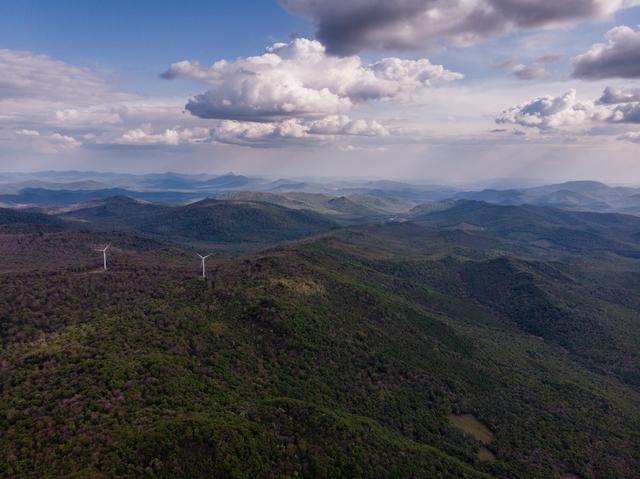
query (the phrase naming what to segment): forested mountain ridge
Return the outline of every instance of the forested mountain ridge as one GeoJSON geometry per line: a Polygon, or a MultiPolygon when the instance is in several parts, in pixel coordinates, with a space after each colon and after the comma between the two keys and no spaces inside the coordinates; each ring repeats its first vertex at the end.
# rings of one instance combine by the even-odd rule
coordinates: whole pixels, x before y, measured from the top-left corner
{"type": "Polygon", "coordinates": [[[411,221],[344,228],[235,259],[209,261],[207,281],[199,278],[199,260],[189,251],[128,232],[115,233],[67,231],[6,235],[15,254],[46,242],[78,252],[72,264],[64,256],[42,256],[29,268],[0,266],[0,430],[0,470],[6,477],[393,477],[548,478],[570,473],[588,479],[606,477],[633,478],[640,465],[640,358],[640,265],[634,255],[621,255],[612,235],[620,235],[625,247],[632,247],[637,223],[623,216],[566,217],[554,210],[514,211],[524,220],[507,227],[514,210],[463,202],[449,211],[411,221]],[[544,231],[548,225],[582,229],[585,220],[604,243],[593,249],[539,242],[521,234],[544,231]],[[459,432],[450,415],[471,414],[489,431],[488,444],[459,432]],[[110,270],[99,273],[99,258],[88,244],[111,241],[110,270]]]}
{"type": "Polygon", "coordinates": [[[15,231],[21,228],[36,227],[61,227],[64,223],[59,219],[49,215],[38,212],[5,208],[0,208],[0,231],[7,231],[11,230],[15,231]]]}
{"type": "Polygon", "coordinates": [[[142,202],[126,197],[113,197],[93,204],[82,205],[61,214],[62,218],[78,223],[81,228],[90,228],[100,230],[119,230],[132,231],[178,241],[200,240],[212,243],[271,243],[298,238],[337,226],[331,219],[312,211],[292,209],[266,202],[206,199],[183,206],[173,206],[142,202]]]}

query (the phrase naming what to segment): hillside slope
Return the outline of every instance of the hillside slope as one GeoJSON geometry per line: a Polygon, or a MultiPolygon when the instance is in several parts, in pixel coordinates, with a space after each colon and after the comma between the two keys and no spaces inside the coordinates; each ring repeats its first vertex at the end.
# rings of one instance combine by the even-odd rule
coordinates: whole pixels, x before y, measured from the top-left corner
{"type": "Polygon", "coordinates": [[[58,218],[43,213],[32,211],[7,208],[0,208],[0,233],[7,232],[11,233],[30,230],[33,231],[37,229],[42,230],[54,230],[65,228],[65,223],[58,218]]]}
{"type": "Polygon", "coordinates": [[[324,194],[295,192],[277,193],[243,191],[224,194],[219,198],[241,201],[257,201],[271,203],[289,208],[310,210],[330,217],[344,224],[358,224],[383,220],[395,214],[408,212],[415,204],[391,197],[366,195],[332,196],[324,194]]]}
{"type": "Polygon", "coordinates": [[[84,227],[102,230],[123,230],[149,234],[177,241],[195,240],[212,243],[274,243],[279,241],[295,239],[337,226],[332,220],[312,211],[296,210],[269,203],[256,201],[215,200],[209,199],[178,207],[141,202],[129,197],[113,197],[105,200],[91,203],[62,214],[63,218],[74,221],[84,227]]]}

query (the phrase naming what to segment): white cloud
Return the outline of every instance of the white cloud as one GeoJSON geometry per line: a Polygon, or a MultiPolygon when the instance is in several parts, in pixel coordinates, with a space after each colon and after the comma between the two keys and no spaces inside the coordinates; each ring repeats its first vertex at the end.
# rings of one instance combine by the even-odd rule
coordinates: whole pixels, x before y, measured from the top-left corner
{"type": "Polygon", "coordinates": [[[640,32],[625,26],[619,26],[610,30],[606,35],[609,44],[598,43],[593,45],[589,51],[573,59],[573,77],[592,80],[611,78],[640,78],[640,32]]]}
{"type": "Polygon", "coordinates": [[[80,143],[74,138],[70,136],[57,133],[52,133],[48,138],[51,142],[57,144],[70,147],[77,147],[80,143]]]}
{"type": "Polygon", "coordinates": [[[251,146],[275,146],[289,142],[303,140],[307,143],[319,142],[332,140],[338,137],[384,137],[389,135],[389,131],[381,124],[376,121],[369,121],[361,119],[352,119],[345,115],[331,115],[317,120],[288,119],[277,122],[249,122],[233,120],[221,120],[211,131],[211,138],[219,142],[251,146]]]}
{"type": "Polygon", "coordinates": [[[606,87],[602,95],[598,100],[598,104],[616,104],[634,102],[640,102],[640,88],[632,89],[623,89],[610,87],[606,87]]]}
{"type": "Polygon", "coordinates": [[[353,120],[345,115],[334,115],[309,122],[306,126],[311,134],[330,135],[343,135],[366,136],[388,136],[390,132],[382,125],[374,120],[369,121],[362,119],[353,120]]]}
{"type": "Polygon", "coordinates": [[[91,146],[115,144],[136,146],[145,144],[168,145],[191,143],[198,141],[198,125],[190,125],[199,121],[184,113],[184,97],[171,99],[144,97],[121,92],[99,74],[89,69],[76,67],[43,55],[31,52],[0,49],[0,137],[2,150],[14,155],[16,151],[52,154],[72,152],[84,145],[91,146]],[[138,127],[147,123],[154,125],[143,128],[138,127]],[[175,128],[178,123],[184,128],[175,128]]]}
{"type": "Polygon", "coordinates": [[[6,130],[0,129],[0,145],[5,146],[9,146],[10,150],[25,155],[31,152],[48,155],[62,154],[72,152],[76,150],[81,146],[81,142],[76,138],[70,134],[59,132],[47,132],[30,129],[6,130]]]}
{"type": "Polygon", "coordinates": [[[76,104],[95,104],[107,99],[112,100],[116,95],[121,99],[131,98],[131,96],[114,91],[104,79],[87,69],[77,67],[53,59],[45,55],[40,55],[27,51],[20,51],[5,49],[0,49],[0,101],[11,99],[38,99],[50,102],[72,102],[76,104]]]}
{"type": "Polygon", "coordinates": [[[224,120],[211,130],[211,138],[219,142],[232,144],[252,146],[268,146],[280,140],[289,139],[300,139],[308,136],[306,129],[301,126],[296,120],[289,119],[278,123],[248,122],[233,120],[224,120]]]}
{"type": "Polygon", "coordinates": [[[576,91],[572,89],[557,97],[546,96],[535,98],[529,102],[517,105],[502,112],[495,121],[500,124],[515,124],[527,127],[536,127],[543,130],[556,129],[563,127],[581,125],[594,118],[611,116],[609,112],[604,108],[596,106],[593,102],[583,101],[578,101],[576,97],[576,91]]]}
{"type": "Polygon", "coordinates": [[[628,132],[618,137],[619,140],[624,141],[629,141],[635,143],[640,143],[640,131],[635,131],[637,132],[628,132]]]}
{"type": "Polygon", "coordinates": [[[16,132],[17,135],[21,136],[32,137],[36,137],[41,136],[39,132],[35,130],[25,129],[21,129],[16,132]]]}
{"type": "Polygon", "coordinates": [[[177,146],[181,144],[202,142],[208,140],[209,136],[209,130],[205,128],[199,128],[193,129],[174,127],[176,128],[168,128],[159,133],[152,133],[150,124],[142,127],[128,130],[118,138],[110,143],[111,144],[137,146],[154,145],[177,146]]]}
{"type": "Polygon", "coordinates": [[[227,119],[251,121],[273,121],[282,119],[323,117],[347,112],[356,104],[370,100],[389,100],[435,85],[449,82],[462,78],[462,74],[452,72],[439,65],[433,65],[427,59],[411,60],[387,58],[365,66],[358,56],[340,58],[328,56],[323,45],[319,41],[297,38],[288,43],[277,43],[267,49],[264,54],[230,61],[220,60],[207,69],[198,64],[183,61],[173,65],[162,75],[166,78],[183,78],[201,81],[211,86],[210,90],[191,99],[185,108],[196,116],[203,118],[227,119]]]}
{"type": "Polygon", "coordinates": [[[517,105],[504,111],[497,117],[496,122],[500,124],[515,124],[527,127],[535,127],[541,130],[555,130],[563,128],[586,126],[593,122],[626,123],[640,123],[640,102],[634,100],[636,96],[608,87],[597,102],[592,101],[578,100],[574,89],[570,90],[558,97],[545,96],[536,98],[528,102],[517,105]]]}

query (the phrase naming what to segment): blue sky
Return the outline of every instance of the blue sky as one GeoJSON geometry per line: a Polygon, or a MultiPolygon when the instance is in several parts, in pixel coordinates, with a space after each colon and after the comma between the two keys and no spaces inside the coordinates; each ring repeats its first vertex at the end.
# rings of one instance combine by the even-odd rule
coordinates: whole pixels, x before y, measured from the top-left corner
{"type": "Polygon", "coordinates": [[[276,39],[286,39],[289,33],[298,31],[302,33],[309,30],[309,24],[301,18],[287,14],[277,3],[261,0],[245,0],[241,2],[207,1],[190,1],[186,9],[184,1],[135,1],[111,0],[107,2],[74,0],[46,1],[21,0],[0,3],[0,17],[2,21],[0,40],[5,48],[28,49],[47,54],[71,63],[92,63],[97,59],[113,67],[128,68],[138,65],[142,57],[148,65],[155,65],[160,69],[179,58],[190,57],[203,60],[212,58],[244,55],[261,50],[268,43],[276,39]]]}
{"type": "Polygon", "coordinates": [[[640,72],[640,31],[640,3],[636,0],[569,0],[559,3],[518,0],[470,0],[461,6],[442,0],[367,0],[314,2],[310,0],[196,1],[20,1],[0,2],[0,171],[68,168],[133,171],[228,171],[285,176],[305,174],[396,177],[463,183],[480,177],[593,178],[621,183],[640,176],[640,72]],[[605,104],[603,92],[608,88],[613,101],[605,104]],[[228,63],[211,66],[224,58],[228,63]]]}
{"type": "Polygon", "coordinates": [[[72,64],[83,65],[114,72],[122,82],[132,81],[138,86],[159,88],[158,84],[167,87],[167,83],[155,81],[158,74],[174,62],[186,58],[209,62],[219,58],[231,58],[257,53],[276,40],[287,39],[291,33],[309,34],[311,26],[303,18],[287,14],[276,2],[262,0],[224,1],[190,1],[185,9],[185,2],[160,0],[156,1],[127,1],[123,0],[97,1],[66,0],[52,1],[19,0],[0,3],[0,45],[4,48],[32,50],[72,64]]]}

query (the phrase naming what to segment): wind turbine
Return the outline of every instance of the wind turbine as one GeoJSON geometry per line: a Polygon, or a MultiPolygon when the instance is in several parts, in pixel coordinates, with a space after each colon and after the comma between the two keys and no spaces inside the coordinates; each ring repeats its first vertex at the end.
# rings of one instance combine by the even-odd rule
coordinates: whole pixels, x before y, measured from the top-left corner
{"type": "Polygon", "coordinates": [[[197,253],[197,255],[201,258],[202,266],[202,277],[205,278],[206,278],[205,261],[211,254],[209,254],[205,256],[203,256],[197,253]]]}
{"type": "Polygon", "coordinates": [[[106,270],[107,270],[107,257],[106,253],[110,246],[110,244],[109,244],[103,249],[98,249],[95,251],[102,252],[103,254],[103,269],[106,270]]]}

